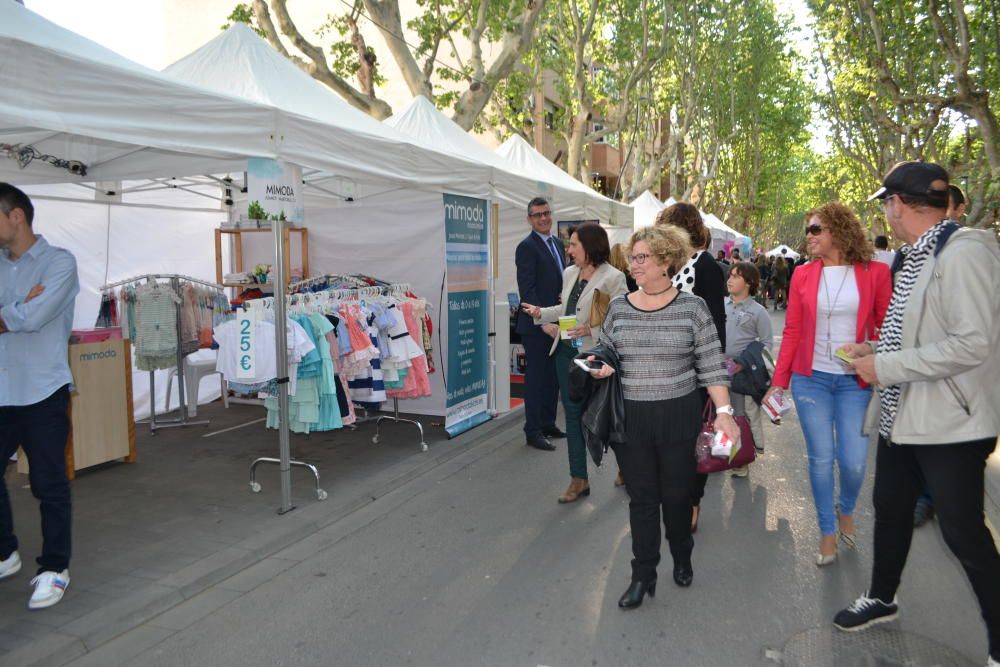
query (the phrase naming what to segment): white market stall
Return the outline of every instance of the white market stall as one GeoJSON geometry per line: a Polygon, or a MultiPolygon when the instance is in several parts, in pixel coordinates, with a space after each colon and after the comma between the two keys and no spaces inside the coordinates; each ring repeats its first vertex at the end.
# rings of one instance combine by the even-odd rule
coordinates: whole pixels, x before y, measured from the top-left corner
{"type": "Polygon", "coordinates": [[[790,247],[784,244],[780,244],[766,253],[766,257],[783,257],[781,258],[789,257],[795,260],[799,259],[800,255],[790,247]]]}
{"type": "MultiPolygon", "coordinates": [[[[51,183],[113,183],[137,179],[171,179],[202,174],[241,173],[252,156],[280,160],[350,180],[356,188],[424,185],[439,194],[443,186],[464,186],[467,193],[478,194],[490,175],[478,165],[372,134],[330,124],[262,104],[255,104],[185,85],[129,61],[81,37],[55,26],[15,3],[0,3],[0,61],[18,66],[0,68],[0,86],[9,93],[0,101],[0,179],[16,184],[51,183]]],[[[279,434],[282,457],[282,510],[290,508],[287,426],[284,422],[279,434]]],[[[284,327],[277,327],[279,366],[283,350],[284,327]]],[[[283,316],[283,300],[275,302],[276,320],[283,316]]],[[[154,254],[158,249],[151,237],[144,246],[154,254]]],[[[159,225],[176,235],[176,229],[164,219],[159,225]]],[[[405,219],[408,210],[400,208],[400,219],[405,219]]],[[[275,262],[280,283],[281,262],[275,262]]]]}
{"type": "Polygon", "coordinates": [[[668,205],[661,202],[647,190],[645,191],[629,204],[634,210],[634,229],[637,230],[641,228],[654,225],[656,221],[656,215],[668,205]]]}

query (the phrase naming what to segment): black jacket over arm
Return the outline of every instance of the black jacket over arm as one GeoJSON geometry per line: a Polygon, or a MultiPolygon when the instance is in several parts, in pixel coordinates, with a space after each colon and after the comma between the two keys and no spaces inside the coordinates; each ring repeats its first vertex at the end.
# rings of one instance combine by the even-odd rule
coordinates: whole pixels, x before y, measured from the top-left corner
{"type": "Polygon", "coordinates": [[[576,358],[585,359],[590,355],[612,367],[616,372],[601,381],[596,379],[575,364],[571,364],[569,371],[570,398],[575,401],[583,401],[581,420],[585,443],[595,465],[600,466],[605,452],[610,445],[620,444],[626,441],[625,431],[624,400],[619,378],[619,360],[615,350],[599,344],[596,348],[579,353],[576,358]]]}

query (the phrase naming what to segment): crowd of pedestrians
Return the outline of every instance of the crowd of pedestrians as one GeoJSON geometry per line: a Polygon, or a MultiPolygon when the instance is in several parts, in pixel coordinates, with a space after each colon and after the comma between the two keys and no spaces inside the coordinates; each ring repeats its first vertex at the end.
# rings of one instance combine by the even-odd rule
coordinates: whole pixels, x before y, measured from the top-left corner
{"type": "MultiPolygon", "coordinates": [[[[608,248],[607,234],[597,225],[582,225],[572,233],[566,269],[531,214],[541,205],[536,199],[528,209],[533,230],[518,252],[518,273],[522,304],[519,327],[534,327],[545,342],[544,379],[529,370],[527,382],[554,383],[563,391],[571,483],[557,501],[568,504],[590,493],[586,456],[613,449],[628,498],[633,557],[631,581],[618,602],[621,609],[635,609],[656,592],[662,525],[672,559],[675,585],[692,585],[694,541],[706,476],[697,472],[696,442],[715,431],[715,442],[739,441],[744,417],[755,447],[763,449],[763,407],[790,391],[803,433],[818,530],[816,566],[833,566],[840,548],[860,549],[855,522],[872,437],[877,437],[874,494],[874,561],[870,588],[833,618],[836,629],[853,631],[896,618],[900,608],[896,595],[915,526],[936,513],[944,539],[963,567],[982,610],[990,645],[986,666],[1000,666],[1000,556],[984,520],[984,469],[1000,434],[1000,394],[993,389],[1000,372],[1000,293],[1000,248],[991,232],[961,227],[963,196],[940,165],[905,161],[892,169],[871,199],[883,203],[886,223],[900,246],[894,252],[883,235],[872,240],[851,207],[832,201],[807,212],[804,222],[804,257],[798,260],[709,253],[711,238],[695,206],[680,202],[661,211],[654,226],[637,231],[625,247],[608,248]],[[767,302],[787,311],[781,346],[772,373],[766,372],[773,340],[767,302]],[[529,279],[544,272],[521,265],[529,260],[563,272],[545,299],[529,279]],[[575,313],[575,325],[560,332],[554,321],[575,313]],[[595,307],[594,293],[606,296],[607,304],[595,307]]],[[[526,409],[528,442],[557,430],[550,407],[526,409]]],[[[528,401],[537,400],[543,390],[527,388],[528,401]]],[[[750,474],[744,466],[730,471],[737,478],[750,474]]]]}

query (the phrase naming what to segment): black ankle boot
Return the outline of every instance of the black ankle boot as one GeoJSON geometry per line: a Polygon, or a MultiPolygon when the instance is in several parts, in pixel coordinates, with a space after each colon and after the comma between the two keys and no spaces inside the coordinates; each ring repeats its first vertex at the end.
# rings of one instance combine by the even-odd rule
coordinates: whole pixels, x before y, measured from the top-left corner
{"type": "Polygon", "coordinates": [[[676,584],[681,587],[689,587],[693,579],[693,570],[690,557],[676,560],[674,564],[673,577],[676,584]]]}
{"type": "Polygon", "coordinates": [[[651,597],[655,597],[656,579],[649,582],[637,581],[633,581],[618,602],[618,606],[623,609],[633,609],[638,607],[642,604],[644,597],[647,593],[651,597]]]}

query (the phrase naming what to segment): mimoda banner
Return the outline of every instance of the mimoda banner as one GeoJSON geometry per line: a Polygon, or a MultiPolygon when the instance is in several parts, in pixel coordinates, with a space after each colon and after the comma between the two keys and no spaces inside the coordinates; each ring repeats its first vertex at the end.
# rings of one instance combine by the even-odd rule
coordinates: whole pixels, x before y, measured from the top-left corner
{"type": "Polygon", "coordinates": [[[463,196],[444,194],[446,245],[448,326],[446,431],[453,437],[489,419],[487,395],[489,364],[488,354],[489,304],[488,290],[489,256],[489,237],[488,204],[486,200],[463,196]]]}

